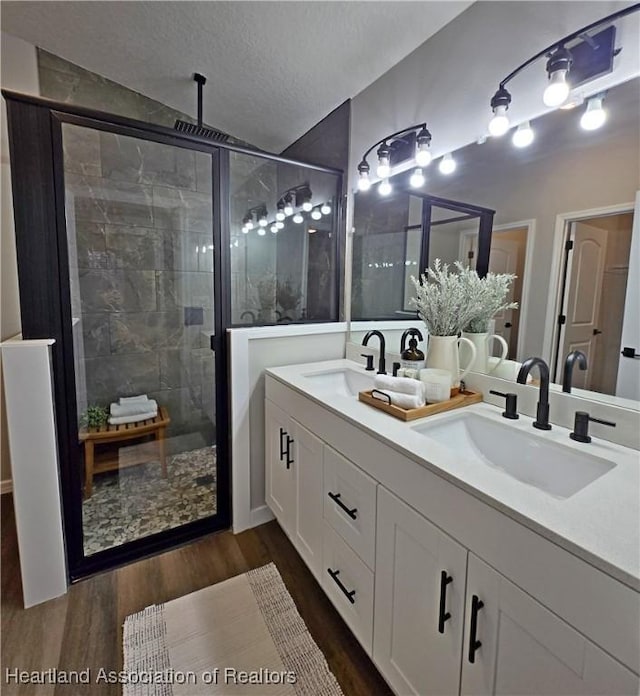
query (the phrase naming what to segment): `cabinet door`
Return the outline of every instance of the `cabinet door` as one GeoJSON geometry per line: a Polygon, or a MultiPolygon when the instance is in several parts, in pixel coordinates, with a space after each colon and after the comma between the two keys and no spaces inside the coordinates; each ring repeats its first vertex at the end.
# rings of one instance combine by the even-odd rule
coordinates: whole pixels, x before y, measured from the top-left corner
{"type": "Polygon", "coordinates": [[[483,694],[554,696],[571,694],[610,695],[629,695],[638,693],[638,678],[631,672],[523,591],[472,554],[469,554],[467,586],[466,621],[463,651],[462,686],[461,693],[476,696],[483,694]]]}
{"type": "Polygon", "coordinates": [[[442,695],[458,694],[459,688],[467,551],[404,503],[380,486],[378,496],[375,584],[374,661],[398,694],[442,695]]]}
{"type": "Polygon", "coordinates": [[[322,514],[323,468],[323,441],[292,419],[293,455],[293,467],[295,467],[295,488],[296,510],[291,538],[296,548],[317,579],[321,578],[322,555],[322,514]]]}
{"type": "Polygon", "coordinates": [[[275,515],[283,529],[291,536],[295,517],[295,470],[293,462],[293,444],[290,432],[291,426],[289,417],[285,412],[270,401],[265,400],[265,451],[266,455],[265,488],[266,503],[275,515]]]}

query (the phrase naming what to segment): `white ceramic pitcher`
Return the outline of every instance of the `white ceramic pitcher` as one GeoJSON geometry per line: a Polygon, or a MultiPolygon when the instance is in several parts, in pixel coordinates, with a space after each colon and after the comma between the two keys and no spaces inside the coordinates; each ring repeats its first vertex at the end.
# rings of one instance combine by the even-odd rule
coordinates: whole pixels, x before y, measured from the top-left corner
{"type": "Polygon", "coordinates": [[[426,368],[433,368],[448,370],[452,376],[452,387],[458,387],[461,379],[465,377],[471,369],[473,364],[476,359],[476,347],[473,342],[464,337],[459,338],[455,335],[451,336],[437,336],[429,335],[426,362],[426,368]],[[469,351],[471,359],[467,365],[461,370],[459,356],[459,344],[464,343],[469,351]]]}
{"type": "MultiPolygon", "coordinates": [[[[506,358],[508,353],[508,345],[503,337],[496,334],[463,332],[462,336],[474,345],[476,350],[475,357],[472,361],[471,370],[480,373],[489,374],[495,370],[506,358]],[[494,341],[497,341],[501,346],[501,355],[497,362],[492,361],[489,364],[489,357],[492,355],[491,348],[494,341]]],[[[461,344],[459,348],[460,361],[467,362],[471,356],[467,344],[461,344]]]]}

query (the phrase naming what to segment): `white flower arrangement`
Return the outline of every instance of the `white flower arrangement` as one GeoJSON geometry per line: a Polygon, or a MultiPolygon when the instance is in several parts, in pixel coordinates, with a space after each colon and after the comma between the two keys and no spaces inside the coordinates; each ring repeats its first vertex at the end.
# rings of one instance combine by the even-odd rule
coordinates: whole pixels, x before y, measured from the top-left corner
{"type": "Polygon", "coordinates": [[[419,316],[425,324],[430,334],[434,336],[449,336],[456,335],[474,319],[479,309],[478,303],[469,293],[469,284],[462,281],[461,273],[450,273],[448,264],[442,264],[441,259],[436,259],[432,268],[427,268],[425,273],[421,274],[420,281],[411,275],[411,280],[416,290],[416,297],[411,298],[410,304],[416,308],[419,316]]]}
{"type": "Polygon", "coordinates": [[[482,333],[487,331],[490,320],[501,310],[518,308],[517,302],[505,303],[511,282],[517,277],[512,274],[498,274],[490,273],[481,279],[475,270],[463,267],[458,261],[454,263],[457,272],[449,272],[449,265],[436,258],[432,268],[427,268],[426,273],[422,274],[419,282],[414,276],[410,276],[416,290],[416,296],[409,301],[416,308],[419,316],[424,322],[430,334],[436,336],[448,336],[457,335],[462,331],[474,333],[482,333]]]}

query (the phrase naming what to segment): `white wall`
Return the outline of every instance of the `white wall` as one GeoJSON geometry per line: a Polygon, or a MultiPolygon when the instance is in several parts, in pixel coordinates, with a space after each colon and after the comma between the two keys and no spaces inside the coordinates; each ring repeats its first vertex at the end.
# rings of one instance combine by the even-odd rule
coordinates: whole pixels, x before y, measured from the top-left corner
{"type": "MultiPolygon", "coordinates": [[[[14,228],[7,129],[6,108],[3,102],[1,117],[0,134],[0,207],[1,211],[0,226],[0,341],[15,335],[21,330],[14,228]]],[[[36,50],[34,46],[2,32],[0,38],[1,64],[1,88],[37,95],[39,91],[36,50]]],[[[9,490],[11,474],[8,441],[6,435],[6,423],[4,387],[0,392],[0,484],[2,491],[9,490]]]]}

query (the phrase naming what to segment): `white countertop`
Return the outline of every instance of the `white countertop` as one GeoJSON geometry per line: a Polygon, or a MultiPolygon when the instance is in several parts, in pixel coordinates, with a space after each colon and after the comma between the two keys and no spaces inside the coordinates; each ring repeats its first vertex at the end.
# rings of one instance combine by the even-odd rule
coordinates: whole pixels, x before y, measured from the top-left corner
{"type": "MultiPolygon", "coordinates": [[[[341,369],[347,367],[365,373],[362,365],[344,359],[266,369],[268,374],[311,399],[435,473],[636,590],[640,590],[640,456],[637,451],[595,438],[588,444],[577,443],[569,438],[569,430],[554,425],[552,430],[543,433],[532,428],[533,419],[523,415],[517,421],[507,421],[501,417],[502,409],[483,403],[465,407],[484,416],[562,445],[615,463],[615,467],[568,498],[558,498],[514,478],[500,470],[467,462],[454,451],[411,429],[417,424],[424,423],[427,419],[404,422],[359,401],[356,396],[329,395],[326,389],[305,378],[304,374],[341,369]]],[[[428,417],[428,423],[447,417],[447,413],[428,417]]]]}

